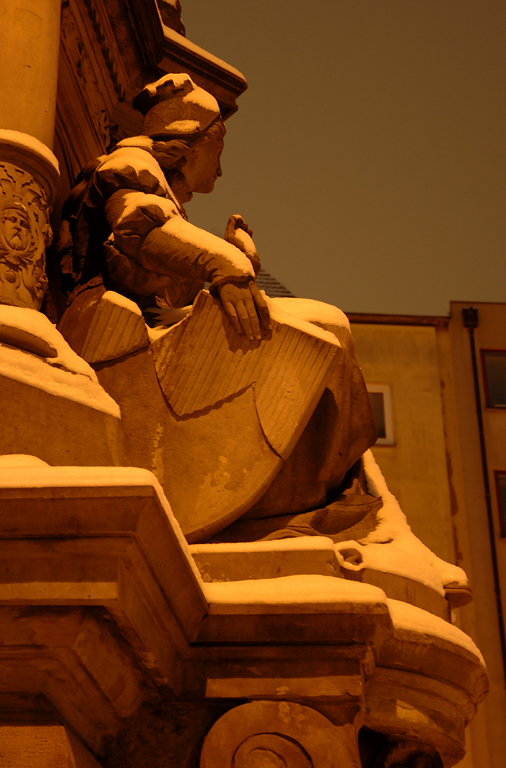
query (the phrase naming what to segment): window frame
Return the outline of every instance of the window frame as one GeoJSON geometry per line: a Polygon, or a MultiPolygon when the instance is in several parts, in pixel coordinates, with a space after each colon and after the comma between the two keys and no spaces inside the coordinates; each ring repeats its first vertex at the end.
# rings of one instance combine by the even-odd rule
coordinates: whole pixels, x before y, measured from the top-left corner
{"type": "Polygon", "coordinates": [[[385,438],[379,437],[374,445],[395,446],[395,439],[393,423],[392,392],[392,388],[390,384],[383,384],[366,382],[367,391],[373,393],[383,393],[383,404],[385,428],[385,438]]]}
{"type": "Polygon", "coordinates": [[[494,470],[494,475],[496,494],[496,498],[499,520],[500,538],[506,539],[506,505],[504,509],[501,500],[502,496],[500,488],[500,478],[503,477],[506,479],[506,470],[494,470]]]}
{"type": "Polygon", "coordinates": [[[481,348],[480,353],[485,399],[485,406],[487,409],[498,410],[502,410],[506,409],[506,404],[494,405],[490,403],[489,391],[489,384],[486,363],[486,357],[487,353],[502,353],[506,358],[506,349],[500,348],[481,348]]]}

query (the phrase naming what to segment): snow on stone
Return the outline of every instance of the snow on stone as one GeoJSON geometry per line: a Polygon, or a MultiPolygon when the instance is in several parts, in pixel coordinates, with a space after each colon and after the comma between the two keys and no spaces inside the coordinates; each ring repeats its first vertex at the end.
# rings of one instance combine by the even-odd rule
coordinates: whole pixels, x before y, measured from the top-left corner
{"type": "Polygon", "coordinates": [[[420,582],[444,596],[444,586],[453,583],[468,585],[466,573],[460,568],[440,559],[413,534],[397,501],[389,490],[382,474],[371,452],[367,451],[363,458],[368,489],[371,494],[382,498],[383,506],[378,512],[378,523],[375,529],[359,542],[353,541],[342,542],[335,546],[339,562],[343,564],[344,558],[340,551],[352,548],[358,551],[362,559],[362,564],[346,563],[346,567],[356,570],[371,568],[377,571],[396,574],[420,582]]]}
{"type": "Polygon", "coordinates": [[[336,307],[316,300],[284,297],[274,297],[270,300],[275,303],[279,308],[308,322],[315,323],[320,323],[324,325],[333,325],[339,327],[343,327],[349,330],[350,326],[349,320],[343,312],[336,307]]]}
{"type": "Polygon", "coordinates": [[[50,466],[44,461],[37,456],[26,454],[5,454],[0,456],[0,468],[15,467],[45,467],[50,466]]]}
{"type": "Polygon", "coordinates": [[[102,388],[92,368],[74,352],[46,316],[34,309],[14,307],[0,304],[0,326],[16,329],[44,341],[57,355],[53,357],[42,357],[10,345],[0,344],[0,375],[22,382],[30,386],[39,388],[51,395],[62,397],[120,418],[119,406],[102,388]]]}
{"type": "Polygon", "coordinates": [[[468,584],[467,576],[461,568],[440,559],[413,534],[401,509],[398,502],[390,491],[371,451],[367,451],[364,455],[364,465],[369,492],[376,496],[381,496],[383,500],[383,506],[378,513],[378,524],[375,530],[362,540],[364,544],[387,542],[393,539],[393,545],[407,553],[411,556],[414,568],[416,562],[426,562],[437,573],[441,586],[454,582],[462,584],[468,584]]]}
{"type": "Polygon", "coordinates": [[[483,656],[471,638],[461,630],[444,620],[420,608],[398,600],[386,599],[395,629],[404,630],[427,635],[461,647],[478,658],[481,664],[485,666],[483,656]]]}
{"type": "Polygon", "coordinates": [[[210,607],[210,613],[229,613],[232,606],[236,606],[241,613],[253,614],[260,613],[317,613],[321,612],[340,613],[352,604],[357,606],[356,612],[371,610],[370,605],[377,606],[376,610],[383,612],[382,608],[386,603],[386,597],[382,590],[374,586],[328,576],[307,574],[280,577],[271,579],[249,580],[229,582],[200,583],[210,607]]]}
{"type": "Polygon", "coordinates": [[[206,51],[206,50],[193,43],[186,38],[165,25],[163,25],[164,38],[173,40],[177,45],[195,54],[201,58],[211,62],[216,66],[225,71],[242,80],[246,83],[245,77],[241,72],[224,61],[206,51]]]}
{"type": "Polygon", "coordinates": [[[204,554],[209,552],[214,553],[240,553],[263,552],[274,552],[297,551],[304,550],[313,551],[317,550],[326,551],[334,549],[334,543],[330,538],[322,536],[305,536],[295,538],[265,541],[226,543],[194,544],[190,546],[191,552],[204,554]]]}
{"type": "Polygon", "coordinates": [[[118,293],[114,291],[107,291],[103,294],[102,299],[128,310],[132,313],[137,315],[142,316],[142,313],[137,303],[118,293]]]}
{"type": "Polygon", "coordinates": [[[4,129],[0,129],[0,142],[3,143],[13,144],[18,146],[27,147],[48,162],[59,172],[59,164],[57,158],[47,146],[33,136],[19,131],[4,129]]]}
{"type": "MultiPolygon", "coordinates": [[[[24,489],[29,488],[90,487],[94,488],[105,487],[150,487],[156,495],[182,550],[185,554],[190,568],[198,581],[202,581],[201,576],[190,552],[189,546],[173,513],[169,503],[161,486],[154,474],[148,470],[136,467],[92,467],[33,465],[28,474],[25,466],[5,466],[1,466],[0,479],[0,488],[24,489]]],[[[38,457],[29,457],[34,459],[38,457]]]]}
{"type": "Polygon", "coordinates": [[[298,329],[310,335],[321,339],[335,346],[340,346],[339,342],[334,334],[321,328],[302,318],[292,313],[288,307],[288,302],[296,301],[298,300],[286,299],[287,304],[286,308],[282,307],[278,305],[279,299],[272,299],[264,294],[265,300],[269,308],[271,318],[277,321],[298,329]]]}

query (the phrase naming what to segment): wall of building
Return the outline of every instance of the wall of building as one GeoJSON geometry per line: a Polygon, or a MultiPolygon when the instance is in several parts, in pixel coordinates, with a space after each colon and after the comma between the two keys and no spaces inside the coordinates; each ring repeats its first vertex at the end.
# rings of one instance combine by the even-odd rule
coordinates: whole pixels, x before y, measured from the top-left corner
{"type": "MultiPolygon", "coordinates": [[[[505,679],[491,553],[469,337],[462,319],[462,309],[471,303],[453,302],[448,320],[433,318],[390,318],[367,316],[368,322],[352,322],[358,357],[367,384],[385,384],[391,386],[394,441],[393,445],[376,445],[373,451],[392,491],[398,499],[415,534],[440,557],[460,565],[467,572],[475,594],[473,603],[457,611],[454,619],[464,631],[472,636],[485,657],[490,678],[490,693],[468,731],[468,753],[460,768],[502,768],[506,751],[506,706],[505,679]]],[[[501,538],[494,470],[506,471],[506,409],[486,408],[485,389],[480,349],[506,349],[506,304],[477,303],[479,322],[475,335],[495,541],[503,610],[506,614],[506,538],[501,538]]]]}
{"type": "Polygon", "coordinates": [[[376,445],[373,452],[388,482],[390,488],[400,503],[415,534],[439,556],[446,560],[455,561],[446,463],[444,425],[441,404],[439,364],[436,331],[435,327],[375,324],[353,324],[352,330],[356,342],[358,359],[367,384],[388,384],[391,388],[394,441],[393,445],[376,445]]]}

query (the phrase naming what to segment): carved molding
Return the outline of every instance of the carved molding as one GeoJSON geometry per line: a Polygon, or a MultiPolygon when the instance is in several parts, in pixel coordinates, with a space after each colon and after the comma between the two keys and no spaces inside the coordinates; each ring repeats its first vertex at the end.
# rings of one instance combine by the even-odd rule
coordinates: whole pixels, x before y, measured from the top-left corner
{"type": "Polygon", "coordinates": [[[72,84],[83,102],[88,116],[90,125],[100,145],[105,149],[109,143],[109,105],[106,101],[103,85],[102,78],[97,70],[97,62],[92,59],[92,49],[81,28],[71,5],[67,3],[62,6],[61,29],[62,51],[64,59],[62,69],[66,63],[72,78],[72,84]]]}
{"type": "Polygon", "coordinates": [[[51,243],[52,233],[49,220],[50,210],[45,191],[30,173],[8,162],[0,162],[0,303],[16,306],[39,309],[47,286],[47,278],[45,268],[45,248],[51,243]]]}
{"type": "Polygon", "coordinates": [[[121,77],[118,71],[118,66],[111,51],[111,47],[107,39],[108,36],[102,25],[95,3],[91,0],[84,0],[94,31],[115,91],[120,101],[123,101],[125,97],[125,90],[121,82],[121,77]]]}

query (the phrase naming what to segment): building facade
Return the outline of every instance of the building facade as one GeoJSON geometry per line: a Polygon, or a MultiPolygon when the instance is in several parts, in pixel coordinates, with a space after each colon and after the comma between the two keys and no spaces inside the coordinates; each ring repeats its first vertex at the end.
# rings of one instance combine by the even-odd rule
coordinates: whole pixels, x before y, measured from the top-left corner
{"type": "Polygon", "coordinates": [[[373,402],[376,397],[380,436],[373,451],[392,491],[399,501],[414,532],[438,555],[463,567],[471,580],[475,601],[455,612],[455,622],[472,636],[483,651],[491,681],[490,693],[468,733],[468,753],[462,765],[499,768],[504,759],[506,710],[503,614],[506,608],[506,559],[504,475],[506,462],[506,304],[452,302],[449,317],[384,316],[350,315],[358,356],[373,402]],[[468,320],[470,306],[476,310],[468,320]]]}

